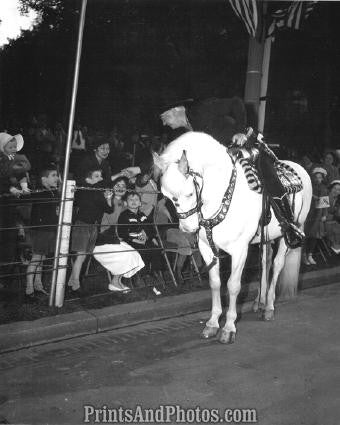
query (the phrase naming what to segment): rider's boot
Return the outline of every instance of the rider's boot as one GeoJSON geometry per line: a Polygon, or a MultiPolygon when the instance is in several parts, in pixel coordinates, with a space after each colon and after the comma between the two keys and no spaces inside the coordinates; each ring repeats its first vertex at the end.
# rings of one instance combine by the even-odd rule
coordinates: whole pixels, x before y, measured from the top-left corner
{"type": "Polygon", "coordinates": [[[301,246],[303,241],[305,237],[304,233],[294,224],[294,217],[292,209],[289,200],[288,196],[286,193],[281,197],[272,197],[271,200],[272,207],[282,229],[285,241],[288,247],[292,248],[296,248],[301,246]]]}

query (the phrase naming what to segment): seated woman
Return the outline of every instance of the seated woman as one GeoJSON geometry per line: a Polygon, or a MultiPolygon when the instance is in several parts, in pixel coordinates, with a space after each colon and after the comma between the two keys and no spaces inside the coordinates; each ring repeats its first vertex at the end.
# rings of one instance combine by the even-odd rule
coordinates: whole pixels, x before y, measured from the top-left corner
{"type": "Polygon", "coordinates": [[[141,269],[144,267],[144,263],[139,253],[127,243],[119,239],[117,233],[116,225],[118,221],[118,217],[125,208],[122,198],[127,193],[128,179],[125,177],[118,177],[113,183],[113,196],[112,201],[114,209],[112,213],[105,213],[102,220],[100,233],[93,253],[96,260],[113,275],[112,280],[108,287],[108,290],[125,293],[130,292],[130,288],[122,283],[122,278],[130,278],[141,269]]]}
{"type": "Polygon", "coordinates": [[[338,255],[340,252],[340,180],[334,180],[330,183],[329,192],[329,207],[326,218],[325,227],[326,237],[330,244],[331,249],[338,255]]]}
{"type": "Polygon", "coordinates": [[[144,263],[139,253],[127,243],[119,239],[117,235],[115,226],[111,226],[110,228],[100,234],[97,240],[96,246],[94,249],[93,254],[96,260],[113,275],[112,280],[108,287],[108,290],[125,293],[130,292],[130,288],[122,283],[122,278],[129,278],[136,274],[140,270],[144,267],[144,263]]]}

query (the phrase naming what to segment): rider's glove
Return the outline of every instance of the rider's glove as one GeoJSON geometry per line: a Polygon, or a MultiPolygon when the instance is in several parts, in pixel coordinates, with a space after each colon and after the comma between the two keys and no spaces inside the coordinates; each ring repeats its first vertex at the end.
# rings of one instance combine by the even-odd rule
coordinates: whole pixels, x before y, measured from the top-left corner
{"type": "Polygon", "coordinates": [[[239,147],[243,147],[249,139],[253,134],[254,132],[252,128],[250,127],[249,127],[246,134],[243,133],[239,133],[235,134],[232,138],[232,144],[239,147]]]}
{"type": "Polygon", "coordinates": [[[234,146],[243,147],[244,145],[247,141],[247,136],[245,134],[241,133],[236,133],[232,138],[232,145],[234,146]]]}

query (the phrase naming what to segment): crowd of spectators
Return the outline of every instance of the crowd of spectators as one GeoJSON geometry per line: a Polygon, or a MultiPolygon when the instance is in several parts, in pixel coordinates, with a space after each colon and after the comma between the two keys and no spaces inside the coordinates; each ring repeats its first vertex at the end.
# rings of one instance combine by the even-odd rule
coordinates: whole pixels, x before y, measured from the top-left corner
{"type": "MultiPolygon", "coordinates": [[[[158,185],[150,173],[151,150],[161,153],[167,142],[167,134],[147,135],[136,132],[128,137],[121,135],[117,126],[106,132],[91,129],[77,121],[72,135],[69,177],[75,180],[77,185],[70,245],[73,260],[68,278],[69,291],[77,292],[82,290],[82,270],[85,259],[91,254],[113,275],[108,290],[125,293],[131,290],[130,279],[141,271],[154,276],[156,284],[163,278],[160,272],[165,266],[161,259],[159,238],[178,250],[176,277],[182,284],[182,272],[184,261],[195,243],[194,237],[180,232],[172,206],[161,197],[158,185]],[[155,233],[153,223],[158,223],[160,232],[155,233]]],[[[22,135],[11,136],[5,128],[0,134],[0,244],[1,248],[0,269],[0,285],[10,285],[18,264],[27,266],[26,274],[26,295],[32,297],[36,292],[47,294],[48,288],[44,286],[41,278],[42,264],[47,254],[53,254],[59,209],[59,193],[57,188],[62,172],[67,135],[61,123],[50,126],[47,115],[40,115],[28,128],[19,130],[22,135]]],[[[315,252],[319,240],[324,240],[336,255],[340,252],[340,150],[328,150],[319,158],[314,158],[308,153],[292,159],[299,162],[310,174],[313,184],[313,199],[305,230],[306,234],[303,261],[308,266],[316,264],[315,252]]]]}
{"type": "Polygon", "coordinates": [[[303,262],[306,266],[316,265],[317,263],[314,257],[318,245],[322,240],[336,254],[340,254],[340,150],[328,150],[323,153],[322,157],[318,159],[307,153],[302,156],[301,164],[308,172],[311,178],[313,190],[312,202],[305,226],[306,242],[304,247],[303,262]]]}
{"type": "MultiPolygon", "coordinates": [[[[130,141],[122,136],[115,125],[111,131],[92,130],[78,122],[74,126],[71,144],[71,151],[68,177],[76,181],[77,188],[75,196],[70,244],[71,260],[67,286],[70,292],[82,292],[82,272],[85,259],[92,255],[112,274],[112,280],[108,287],[112,291],[125,293],[130,291],[129,279],[141,270],[154,278],[155,284],[163,279],[161,272],[165,267],[160,251],[160,242],[157,238],[162,234],[166,238],[166,232],[155,233],[153,225],[158,216],[172,216],[170,227],[178,228],[173,212],[168,210],[150,173],[151,149],[160,153],[164,147],[166,136],[133,133],[130,141]]],[[[0,203],[2,220],[0,224],[1,232],[0,285],[9,287],[20,266],[26,266],[26,296],[32,298],[38,293],[47,295],[48,285],[44,287],[42,279],[42,264],[47,255],[53,256],[60,199],[60,186],[67,135],[62,125],[58,123],[51,129],[46,115],[40,115],[29,128],[19,130],[23,135],[11,136],[5,129],[0,135],[1,186],[0,203]]],[[[181,278],[181,270],[177,269],[177,278],[181,278]]],[[[136,277],[136,286],[140,285],[140,279],[136,277]]],[[[170,245],[179,246],[170,241],[170,245]]]]}

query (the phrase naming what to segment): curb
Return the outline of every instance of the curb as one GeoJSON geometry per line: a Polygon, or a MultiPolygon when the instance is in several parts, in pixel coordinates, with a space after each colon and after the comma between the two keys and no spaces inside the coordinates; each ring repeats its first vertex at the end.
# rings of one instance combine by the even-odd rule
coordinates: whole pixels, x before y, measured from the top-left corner
{"type": "MultiPolygon", "coordinates": [[[[165,319],[188,314],[209,310],[211,305],[211,298],[210,291],[205,289],[201,291],[126,304],[112,306],[99,309],[94,309],[57,316],[52,316],[36,320],[0,325],[0,353],[6,352],[76,337],[83,336],[126,327],[147,322],[165,319]]],[[[331,268],[307,272],[300,275],[299,290],[302,290],[338,282],[340,277],[340,266],[331,268]]],[[[243,301],[239,306],[243,313],[251,310],[255,292],[258,286],[258,282],[252,282],[242,289],[240,294],[243,301]]]]}

